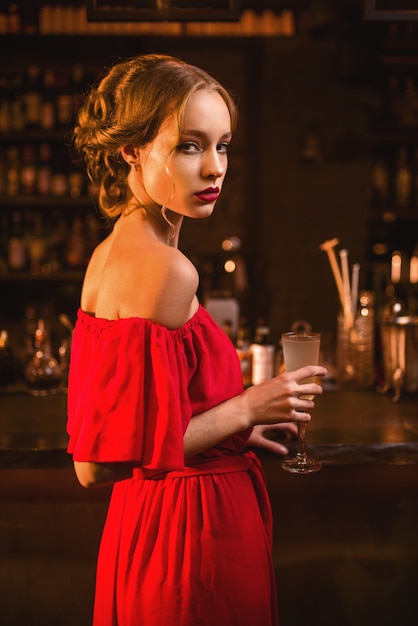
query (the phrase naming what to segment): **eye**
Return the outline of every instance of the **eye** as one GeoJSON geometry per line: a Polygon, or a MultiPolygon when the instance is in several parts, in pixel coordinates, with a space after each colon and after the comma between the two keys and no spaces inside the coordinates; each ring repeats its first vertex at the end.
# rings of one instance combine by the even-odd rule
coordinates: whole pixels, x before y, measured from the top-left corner
{"type": "Polygon", "coordinates": [[[192,154],[196,153],[201,152],[201,149],[197,143],[193,142],[183,142],[177,146],[177,150],[184,153],[185,154],[192,154]]]}
{"type": "Polygon", "coordinates": [[[217,151],[220,153],[224,153],[225,155],[228,151],[229,145],[230,144],[225,142],[217,145],[217,151]]]}

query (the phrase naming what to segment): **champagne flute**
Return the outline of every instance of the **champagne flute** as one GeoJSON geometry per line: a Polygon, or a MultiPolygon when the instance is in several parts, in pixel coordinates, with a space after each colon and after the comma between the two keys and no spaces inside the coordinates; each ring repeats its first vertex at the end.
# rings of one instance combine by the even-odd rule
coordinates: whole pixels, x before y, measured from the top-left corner
{"type": "MultiPolygon", "coordinates": [[[[282,334],[282,344],[286,371],[293,371],[307,365],[317,365],[319,356],[320,338],[320,334],[306,331],[299,332],[288,332],[282,334]]],[[[287,471],[295,473],[311,473],[320,470],[322,466],[319,461],[308,458],[305,446],[306,422],[298,422],[297,454],[294,458],[286,460],[282,462],[282,468],[287,471]]],[[[300,382],[301,384],[313,382],[316,377],[309,377],[300,382]]],[[[302,395],[301,398],[313,400],[314,395],[302,395]]]]}

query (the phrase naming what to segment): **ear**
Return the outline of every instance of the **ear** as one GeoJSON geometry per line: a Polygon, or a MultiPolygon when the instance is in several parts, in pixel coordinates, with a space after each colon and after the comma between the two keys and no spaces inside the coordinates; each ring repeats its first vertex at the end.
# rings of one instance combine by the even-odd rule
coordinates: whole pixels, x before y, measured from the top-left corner
{"type": "Polygon", "coordinates": [[[135,146],[129,145],[125,145],[127,146],[123,146],[121,150],[121,154],[124,159],[128,164],[132,166],[137,164],[139,159],[139,150],[134,147],[135,146]]]}

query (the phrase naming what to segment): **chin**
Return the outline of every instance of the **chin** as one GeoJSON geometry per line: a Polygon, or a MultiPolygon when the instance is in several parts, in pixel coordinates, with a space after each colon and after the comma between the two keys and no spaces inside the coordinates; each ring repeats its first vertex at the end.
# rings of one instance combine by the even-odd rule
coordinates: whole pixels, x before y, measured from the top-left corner
{"type": "Polygon", "coordinates": [[[211,216],[214,211],[215,208],[215,204],[208,204],[200,207],[196,210],[192,212],[191,216],[197,218],[197,219],[201,218],[205,218],[211,216]]]}
{"type": "Polygon", "coordinates": [[[196,213],[191,217],[194,217],[196,219],[203,219],[207,218],[211,216],[213,212],[213,207],[212,209],[208,209],[204,211],[199,211],[201,212],[196,213]]]}

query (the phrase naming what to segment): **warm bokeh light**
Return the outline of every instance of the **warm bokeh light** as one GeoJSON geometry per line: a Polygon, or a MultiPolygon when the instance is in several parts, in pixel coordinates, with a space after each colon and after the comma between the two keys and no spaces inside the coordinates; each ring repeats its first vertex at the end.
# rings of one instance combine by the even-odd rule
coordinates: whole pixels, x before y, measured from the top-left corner
{"type": "Polygon", "coordinates": [[[410,263],[410,283],[414,284],[418,283],[418,256],[414,256],[411,258],[410,263]]]}
{"type": "Polygon", "coordinates": [[[231,260],[233,259],[228,259],[224,264],[224,268],[227,273],[232,273],[235,271],[236,267],[235,261],[231,260]]]}
{"type": "Polygon", "coordinates": [[[401,278],[401,272],[402,260],[400,252],[395,252],[392,254],[391,265],[391,279],[393,283],[399,283],[401,278]]]}

